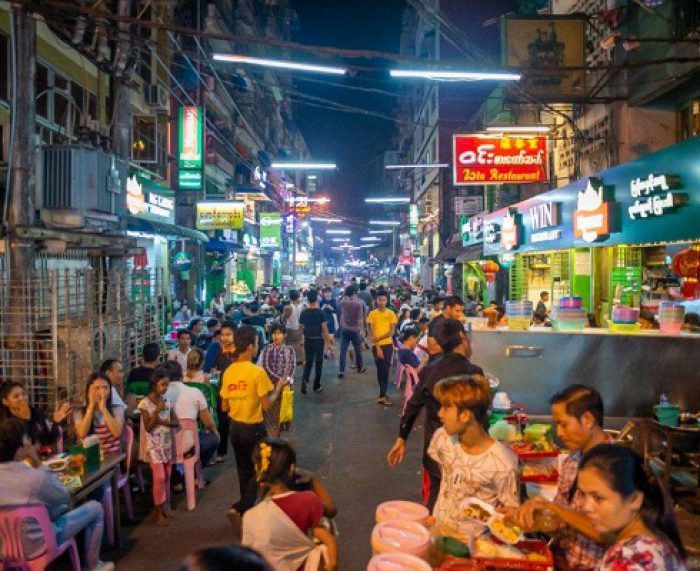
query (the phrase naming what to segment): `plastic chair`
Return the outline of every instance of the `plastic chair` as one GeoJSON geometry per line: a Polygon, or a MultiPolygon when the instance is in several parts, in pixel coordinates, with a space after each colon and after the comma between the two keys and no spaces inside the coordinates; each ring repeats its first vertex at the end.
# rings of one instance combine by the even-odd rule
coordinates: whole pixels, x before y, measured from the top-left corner
{"type": "Polygon", "coordinates": [[[150,391],[149,383],[146,381],[135,381],[128,384],[126,388],[127,394],[134,394],[138,396],[147,396],[150,391]]]}
{"type": "Polygon", "coordinates": [[[412,395],[415,388],[419,381],[418,371],[413,367],[406,365],[403,368],[406,374],[406,382],[404,396],[405,397],[404,402],[402,413],[404,412],[407,404],[412,395]]]}
{"type": "MultiPolygon", "coordinates": [[[[117,495],[119,490],[123,490],[127,515],[132,521],[134,518],[134,514],[129,477],[131,466],[131,458],[134,440],[134,433],[132,427],[125,423],[122,433],[121,440],[121,448],[125,453],[125,473],[119,475],[117,495]]],[[[104,512],[106,537],[109,545],[113,547],[116,543],[114,525],[113,504],[114,500],[112,487],[110,485],[103,495],[102,502],[104,512]]]]}
{"type": "Polygon", "coordinates": [[[81,571],[81,564],[75,538],[71,537],[58,545],[46,505],[33,504],[20,506],[6,506],[0,510],[0,535],[4,549],[4,558],[2,564],[6,570],[18,568],[23,570],[36,571],[43,571],[52,562],[68,550],[70,554],[71,562],[73,571],[81,571]],[[41,555],[33,559],[27,559],[24,551],[23,534],[24,523],[26,519],[35,520],[41,530],[44,542],[44,550],[41,555]]]}
{"type": "Polygon", "coordinates": [[[210,384],[193,382],[185,382],[184,385],[200,390],[205,397],[209,410],[215,423],[218,425],[217,405],[218,399],[217,387],[210,384]]]}
{"type": "Polygon", "coordinates": [[[196,505],[196,488],[200,489],[204,489],[204,481],[201,461],[200,458],[200,446],[199,435],[196,421],[191,419],[180,419],[180,428],[174,433],[175,455],[174,464],[182,464],[185,472],[185,484],[187,499],[187,507],[190,511],[195,509],[196,505]],[[192,441],[194,444],[194,454],[185,458],[185,454],[191,450],[191,446],[186,446],[184,436],[189,432],[192,436],[192,441]]]}
{"type": "Polygon", "coordinates": [[[392,339],[393,352],[392,353],[391,365],[396,366],[396,378],[395,383],[397,387],[400,387],[403,370],[403,366],[400,362],[398,358],[398,354],[400,349],[402,348],[402,344],[397,341],[396,339],[392,339]]]}

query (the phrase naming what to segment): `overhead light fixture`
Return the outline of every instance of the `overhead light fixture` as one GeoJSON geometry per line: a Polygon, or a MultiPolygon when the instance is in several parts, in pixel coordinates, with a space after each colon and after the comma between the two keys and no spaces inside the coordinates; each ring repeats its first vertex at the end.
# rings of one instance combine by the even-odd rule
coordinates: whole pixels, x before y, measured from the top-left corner
{"type": "Polygon", "coordinates": [[[347,235],[351,234],[351,230],[332,229],[328,229],[327,231],[326,229],[326,234],[347,235]]]}
{"type": "Polygon", "coordinates": [[[231,63],[240,63],[282,69],[286,69],[298,71],[305,71],[338,75],[343,75],[347,72],[346,68],[300,63],[283,60],[279,60],[251,57],[243,55],[233,54],[221,54],[215,53],[212,58],[216,61],[221,61],[231,63]]]}
{"type": "Polygon", "coordinates": [[[295,187],[295,184],[293,183],[288,183],[290,182],[284,184],[286,189],[291,189],[295,187]]]}
{"type": "Polygon", "coordinates": [[[329,170],[336,169],[336,163],[307,163],[301,162],[297,163],[287,162],[289,163],[281,162],[272,162],[271,167],[275,169],[298,170],[329,170]]]}
{"type": "Polygon", "coordinates": [[[308,175],[307,178],[309,180],[315,180],[317,179],[317,175],[308,175]]]}
{"type": "Polygon", "coordinates": [[[390,76],[397,78],[420,78],[432,80],[454,80],[477,81],[519,81],[521,78],[521,74],[503,71],[497,72],[482,72],[435,70],[426,69],[424,70],[390,70],[390,76]]]}
{"type": "Polygon", "coordinates": [[[318,217],[314,216],[309,218],[311,219],[309,220],[316,222],[337,223],[341,223],[342,221],[341,219],[337,218],[330,218],[318,217]]]}
{"type": "Polygon", "coordinates": [[[365,198],[365,203],[392,204],[405,204],[411,201],[410,197],[391,197],[387,196],[385,197],[373,197],[365,198]]]}
{"type": "Polygon", "coordinates": [[[370,248],[375,247],[378,245],[376,244],[363,244],[359,247],[364,248],[370,248]]]}
{"type": "Polygon", "coordinates": [[[550,131],[550,127],[541,125],[539,126],[523,126],[519,125],[517,126],[490,126],[486,127],[486,132],[507,133],[547,133],[550,131]]]}
{"type": "Polygon", "coordinates": [[[424,164],[395,164],[385,165],[385,170],[411,169],[417,169],[424,168],[428,169],[433,168],[446,168],[450,166],[448,163],[428,163],[424,164]]]}
{"type": "Polygon", "coordinates": [[[390,229],[383,229],[381,230],[369,230],[368,233],[371,234],[392,234],[394,230],[390,229]]]}
{"type": "Polygon", "coordinates": [[[360,240],[368,242],[369,241],[380,241],[381,239],[381,238],[374,236],[369,236],[367,237],[361,237],[360,240]]]}
{"type": "Polygon", "coordinates": [[[369,223],[371,225],[395,226],[401,225],[399,221],[381,220],[380,220],[370,220],[369,223]]]}
{"type": "Polygon", "coordinates": [[[332,238],[331,241],[334,242],[346,242],[351,238],[332,238]]]}

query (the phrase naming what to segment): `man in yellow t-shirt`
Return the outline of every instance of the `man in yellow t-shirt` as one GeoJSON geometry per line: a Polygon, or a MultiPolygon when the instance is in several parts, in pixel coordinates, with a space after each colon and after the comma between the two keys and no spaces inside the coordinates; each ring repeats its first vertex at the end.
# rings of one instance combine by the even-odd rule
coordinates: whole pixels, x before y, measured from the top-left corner
{"type": "Polygon", "coordinates": [[[376,298],[376,309],[370,312],[367,318],[367,323],[370,330],[370,335],[373,345],[373,354],[377,370],[377,376],[380,392],[377,403],[386,406],[393,406],[392,401],[386,396],[393,349],[393,337],[397,323],[397,318],[394,312],[387,309],[388,295],[386,291],[380,289],[376,298]]]}
{"type": "Polygon", "coordinates": [[[235,361],[227,367],[221,379],[220,391],[222,412],[228,414],[230,421],[230,439],[236,459],[241,500],[232,507],[241,514],[244,510],[249,486],[255,482],[255,471],[252,458],[253,451],[258,442],[267,436],[262,412],[269,409],[279,396],[287,380],[282,378],[274,387],[264,369],[252,363],[252,358],[257,352],[258,333],[252,326],[246,325],[236,330],[234,342],[237,356],[235,361]]]}

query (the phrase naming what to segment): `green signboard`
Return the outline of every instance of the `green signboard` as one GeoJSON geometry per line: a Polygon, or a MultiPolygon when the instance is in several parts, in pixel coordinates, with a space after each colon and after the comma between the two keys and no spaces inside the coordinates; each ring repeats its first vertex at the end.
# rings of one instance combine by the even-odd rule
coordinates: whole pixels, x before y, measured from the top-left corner
{"type": "Polygon", "coordinates": [[[280,213],[260,213],[260,248],[280,248],[282,243],[281,240],[281,224],[282,222],[280,213]]]}
{"type": "Polygon", "coordinates": [[[413,237],[417,236],[419,217],[418,210],[418,206],[415,204],[411,204],[409,211],[409,234],[413,237]]]}
{"type": "Polygon", "coordinates": [[[178,135],[178,164],[180,169],[201,169],[203,164],[203,133],[202,108],[194,106],[181,106],[179,110],[178,135]]]}
{"type": "Polygon", "coordinates": [[[181,168],[178,172],[178,187],[182,189],[191,189],[198,190],[202,188],[202,170],[182,170],[181,168]]]}

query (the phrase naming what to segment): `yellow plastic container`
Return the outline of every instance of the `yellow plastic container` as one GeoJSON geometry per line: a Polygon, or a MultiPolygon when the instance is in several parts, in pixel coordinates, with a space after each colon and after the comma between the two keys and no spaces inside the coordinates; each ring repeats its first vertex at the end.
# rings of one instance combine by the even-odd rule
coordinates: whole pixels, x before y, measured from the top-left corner
{"type": "Polygon", "coordinates": [[[622,333],[627,334],[640,332],[642,326],[638,323],[624,324],[626,323],[616,323],[611,321],[609,324],[609,330],[614,333],[622,333]]]}

